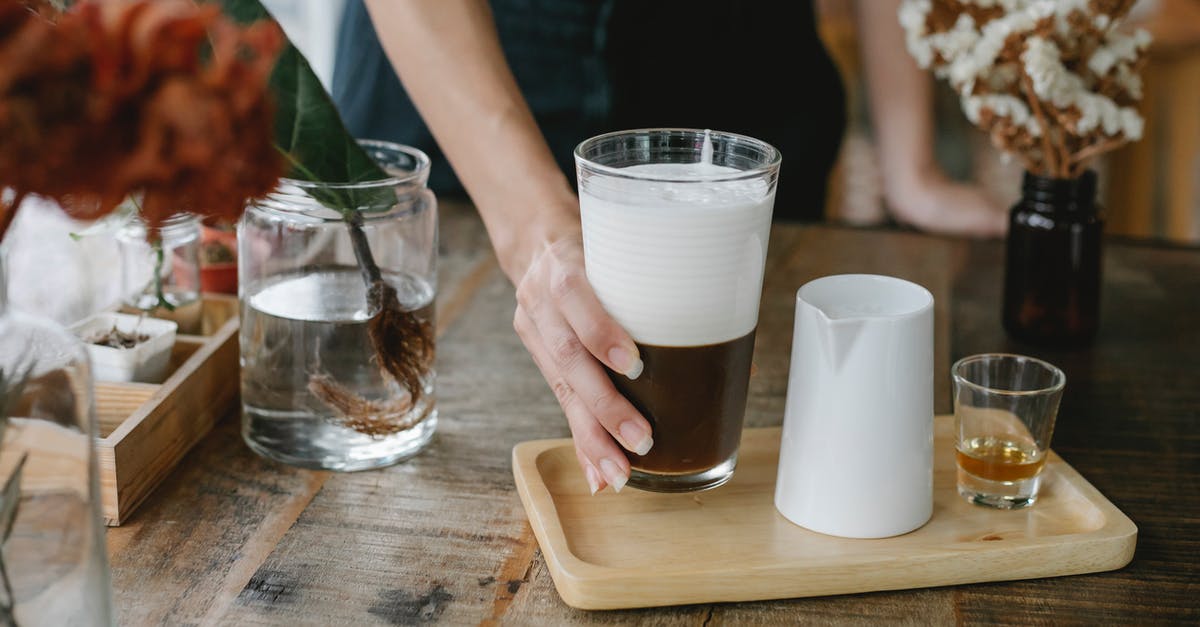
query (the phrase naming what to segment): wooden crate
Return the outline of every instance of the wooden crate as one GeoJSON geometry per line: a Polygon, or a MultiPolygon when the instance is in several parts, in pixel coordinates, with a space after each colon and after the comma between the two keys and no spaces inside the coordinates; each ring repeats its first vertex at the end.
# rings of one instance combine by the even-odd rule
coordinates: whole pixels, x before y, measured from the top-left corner
{"type": "Polygon", "coordinates": [[[167,378],[160,384],[96,382],[96,410],[99,429],[98,451],[101,497],[106,525],[119,526],[140,505],[192,447],[223,417],[230,413],[239,396],[238,359],[238,302],[236,298],[206,293],[203,298],[202,335],[177,335],[167,378]]]}

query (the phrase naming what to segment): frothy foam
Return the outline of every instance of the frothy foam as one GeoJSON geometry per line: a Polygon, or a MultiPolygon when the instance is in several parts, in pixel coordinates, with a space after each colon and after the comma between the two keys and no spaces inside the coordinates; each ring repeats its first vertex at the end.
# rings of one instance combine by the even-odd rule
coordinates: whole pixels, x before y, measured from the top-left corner
{"type": "Polygon", "coordinates": [[[587,275],[592,286],[607,311],[639,342],[661,346],[691,346],[718,343],[742,337],[755,328],[775,190],[762,179],[720,180],[740,170],[707,164],[644,164],[625,168],[633,175],[694,180],[665,182],[635,178],[593,177],[581,189],[580,197],[587,275]]]}

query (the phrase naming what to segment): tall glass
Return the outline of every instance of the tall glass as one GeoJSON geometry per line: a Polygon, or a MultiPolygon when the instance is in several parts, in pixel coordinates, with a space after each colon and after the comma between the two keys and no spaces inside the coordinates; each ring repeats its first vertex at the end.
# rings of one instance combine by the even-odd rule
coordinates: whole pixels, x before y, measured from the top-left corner
{"type": "Polygon", "coordinates": [[[727,482],[735,469],[743,422],[768,238],[781,156],[777,150],[765,142],[736,134],[687,129],[645,129],[611,133],[586,140],[575,149],[587,277],[603,306],[637,343],[645,369],[635,381],[610,371],[614,384],[652,424],[654,445],[645,457],[628,453],[633,471],[628,485],[646,490],[673,492],[707,489],[727,482]]]}
{"type": "Polygon", "coordinates": [[[383,142],[363,142],[364,147],[393,178],[361,183],[323,184],[285,179],[274,193],[248,207],[239,226],[239,286],[241,305],[242,429],[245,442],[260,455],[297,466],[349,471],[389,466],[417,454],[432,438],[437,426],[433,341],[437,246],[437,201],[426,187],[431,162],[420,150],[383,142]],[[388,355],[405,362],[409,377],[398,378],[381,366],[373,334],[384,303],[367,292],[376,283],[362,257],[369,253],[384,283],[395,291],[397,304],[387,317],[401,322],[399,334],[382,343],[388,355]]]}
{"type": "Polygon", "coordinates": [[[0,626],[114,625],[108,567],[100,515],[99,483],[94,441],[96,434],[92,377],[83,341],[43,316],[29,316],[8,308],[3,253],[0,247],[0,626]]]}

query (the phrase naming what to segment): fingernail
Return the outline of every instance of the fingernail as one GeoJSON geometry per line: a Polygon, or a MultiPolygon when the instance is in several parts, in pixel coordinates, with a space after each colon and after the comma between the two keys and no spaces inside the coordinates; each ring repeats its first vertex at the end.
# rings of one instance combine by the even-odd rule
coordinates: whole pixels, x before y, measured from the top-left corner
{"type": "Polygon", "coordinates": [[[623,347],[618,346],[610,349],[608,357],[611,363],[621,372],[631,380],[636,379],[643,372],[643,364],[639,357],[634,353],[623,347]]]}
{"type": "Polygon", "coordinates": [[[600,481],[595,468],[590,464],[585,467],[585,477],[590,489],[591,495],[595,495],[599,488],[599,483],[600,481]]]}
{"type": "Polygon", "coordinates": [[[614,491],[619,493],[626,483],[628,479],[617,463],[609,459],[603,459],[600,463],[600,469],[609,484],[613,487],[614,491]]]}
{"type": "Polygon", "coordinates": [[[631,451],[640,456],[648,453],[653,444],[652,436],[631,419],[621,424],[619,428],[619,432],[625,443],[629,446],[631,451]]]}

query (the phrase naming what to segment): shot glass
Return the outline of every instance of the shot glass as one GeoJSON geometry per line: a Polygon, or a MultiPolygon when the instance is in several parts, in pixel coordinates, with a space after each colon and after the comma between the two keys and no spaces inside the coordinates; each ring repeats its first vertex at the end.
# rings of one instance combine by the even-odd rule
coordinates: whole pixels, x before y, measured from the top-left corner
{"type": "Polygon", "coordinates": [[[956,431],[957,486],[959,494],[972,503],[1003,509],[1018,509],[1032,505],[1037,499],[1046,455],[1048,451],[1066,378],[1060,369],[1042,360],[1016,354],[983,354],[963,358],[952,366],[956,431]]]}

